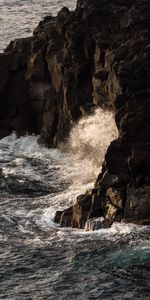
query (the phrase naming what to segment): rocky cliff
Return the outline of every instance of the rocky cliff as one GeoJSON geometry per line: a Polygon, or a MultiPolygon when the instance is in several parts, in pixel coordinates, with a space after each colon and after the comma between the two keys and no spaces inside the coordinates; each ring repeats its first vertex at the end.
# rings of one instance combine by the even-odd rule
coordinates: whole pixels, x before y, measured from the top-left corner
{"type": "Polygon", "coordinates": [[[55,145],[66,137],[73,122],[77,120],[86,112],[90,111],[94,104],[106,109],[114,109],[115,119],[119,134],[119,138],[111,143],[107,151],[103,168],[97,179],[94,189],[78,197],[75,205],[63,212],[56,212],[55,221],[60,222],[62,226],[71,226],[83,229],[88,220],[87,227],[94,226],[94,218],[100,218],[96,222],[96,227],[110,226],[114,221],[123,221],[145,224],[150,224],[150,161],[149,157],[150,145],[150,74],[149,66],[150,60],[150,5],[148,0],[78,0],[75,12],[70,12],[67,8],[63,8],[56,17],[46,17],[35,30],[32,38],[17,40],[10,43],[4,54],[0,54],[0,138],[14,130],[20,135],[26,132],[40,134],[40,142],[50,146],[55,145]]]}

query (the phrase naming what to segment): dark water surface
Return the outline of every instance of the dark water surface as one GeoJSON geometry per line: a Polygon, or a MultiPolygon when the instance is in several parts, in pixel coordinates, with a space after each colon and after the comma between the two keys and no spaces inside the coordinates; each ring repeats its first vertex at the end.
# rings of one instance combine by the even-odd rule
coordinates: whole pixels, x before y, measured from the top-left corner
{"type": "Polygon", "coordinates": [[[55,209],[66,207],[66,199],[70,199],[70,204],[73,200],[75,195],[89,186],[89,178],[85,181],[80,180],[83,176],[83,166],[79,167],[81,163],[75,158],[56,149],[49,150],[41,147],[37,144],[37,137],[28,136],[17,140],[14,134],[0,141],[0,164],[1,168],[0,183],[1,192],[0,199],[0,299],[22,300],[27,299],[123,299],[141,299],[145,296],[150,294],[150,230],[148,226],[140,227],[129,224],[114,224],[111,229],[100,230],[93,233],[87,233],[81,230],[63,229],[56,227],[53,221],[53,217],[55,209]]]}
{"type": "Polygon", "coordinates": [[[0,53],[7,46],[10,41],[20,37],[24,37],[32,35],[32,30],[37,26],[39,21],[45,16],[51,14],[56,15],[59,10],[64,6],[67,6],[70,10],[74,9],[76,4],[76,0],[20,0],[0,0],[0,53]]]}
{"type": "MultiPolygon", "coordinates": [[[[81,230],[62,229],[53,224],[53,217],[56,210],[65,208],[73,203],[77,195],[92,187],[97,174],[100,168],[90,155],[86,156],[80,147],[80,145],[93,150],[98,148],[99,160],[101,161],[107,145],[113,137],[110,132],[106,132],[106,127],[109,123],[110,130],[114,131],[114,126],[108,116],[104,122],[104,116],[97,115],[97,119],[84,122],[78,126],[73,134],[71,142],[74,147],[76,155],[71,152],[64,152],[57,149],[49,149],[41,148],[37,143],[37,137],[31,136],[24,137],[17,140],[14,134],[0,141],[0,299],[15,300],[50,300],[59,300],[118,299],[139,299],[144,300],[144,296],[150,296],[150,226],[140,227],[130,224],[115,224],[109,229],[87,233],[81,230]],[[98,136],[102,137],[102,142],[97,141],[98,136]],[[78,147],[81,152],[78,156],[78,147]],[[97,129],[98,134],[94,135],[97,129]]],[[[55,14],[64,4],[74,9],[76,1],[42,0],[0,0],[0,52],[13,38],[31,35],[33,29],[42,17],[50,13],[55,14]]],[[[94,156],[97,157],[97,151],[94,156]]]]}

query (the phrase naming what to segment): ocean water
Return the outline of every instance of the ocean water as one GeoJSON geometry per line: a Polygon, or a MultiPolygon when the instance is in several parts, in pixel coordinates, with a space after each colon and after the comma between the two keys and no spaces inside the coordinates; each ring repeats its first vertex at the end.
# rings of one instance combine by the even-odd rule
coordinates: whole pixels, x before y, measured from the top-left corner
{"type": "Polygon", "coordinates": [[[3,52],[4,48],[8,45],[10,41],[15,39],[19,37],[24,37],[31,36],[34,29],[38,24],[39,22],[44,16],[52,14],[52,15],[56,15],[59,10],[64,6],[67,6],[71,10],[75,9],[76,4],[76,0],[20,0],[0,0],[0,52],[3,52]]]}
{"type": "MultiPolygon", "coordinates": [[[[98,109],[93,115],[83,118],[73,127],[67,142],[56,149],[47,149],[37,144],[38,136],[27,136],[17,139],[15,133],[0,140],[0,299],[15,300],[81,300],[108,299],[117,300],[130,299],[135,300],[150,299],[150,227],[115,223],[111,228],[90,232],[68,228],[61,228],[53,222],[55,211],[66,208],[72,204],[78,195],[93,187],[97,175],[100,171],[105,152],[111,140],[117,138],[117,132],[112,114],[98,109]]],[[[72,9],[75,5],[75,1],[4,1],[0,0],[0,17],[3,25],[0,29],[0,46],[2,50],[8,42],[16,37],[31,34],[32,28],[38,23],[39,19],[49,12],[55,13],[64,5],[68,5],[72,9]],[[12,20],[11,26],[7,20],[12,20]],[[31,28],[25,32],[24,28],[31,28]]]]}

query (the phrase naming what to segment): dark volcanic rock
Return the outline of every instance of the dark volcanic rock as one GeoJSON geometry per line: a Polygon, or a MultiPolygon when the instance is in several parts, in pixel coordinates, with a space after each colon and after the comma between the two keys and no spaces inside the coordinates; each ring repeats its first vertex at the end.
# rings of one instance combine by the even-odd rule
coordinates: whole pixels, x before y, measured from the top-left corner
{"type": "Polygon", "coordinates": [[[25,79],[25,76],[27,61],[30,51],[32,38],[25,38],[27,39],[16,40],[15,42],[11,42],[7,49],[5,50],[5,54],[0,54],[0,137],[4,137],[14,130],[19,134],[35,131],[34,112],[31,108],[29,101],[28,92],[28,85],[25,79]]]}
{"type": "Polygon", "coordinates": [[[87,22],[82,22],[75,12],[70,12],[67,8],[63,8],[59,13],[57,17],[46,17],[35,30],[32,38],[18,40],[10,43],[4,54],[0,54],[0,101],[1,109],[0,138],[15,130],[19,135],[27,132],[40,134],[40,142],[50,146],[54,145],[59,141],[63,140],[68,133],[72,122],[78,120],[84,112],[83,108],[87,104],[90,106],[93,102],[92,94],[93,90],[92,81],[94,69],[94,57],[95,45],[90,27],[87,22]]]}
{"type": "Polygon", "coordinates": [[[127,191],[128,191],[127,195],[127,199],[124,211],[124,215],[125,221],[131,222],[135,221],[134,222],[142,224],[150,224],[150,186],[141,185],[143,186],[141,187],[136,187],[134,186],[128,187],[127,191]]]}
{"type": "MultiPolygon", "coordinates": [[[[63,211],[60,217],[60,222],[59,220],[61,227],[72,227],[73,223],[72,224],[73,216],[73,207],[69,207],[69,208],[63,211]]],[[[58,212],[57,213],[58,215],[58,212]]],[[[55,217],[56,219],[56,216],[55,217]]]]}
{"type": "MultiPolygon", "coordinates": [[[[92,107],[96,104],[102,107],[107,107],[112,108],[113,104],[109,96],[108,80],[110,77],[111,66],[114,55],[110,50],[108,46],[111,39],[111,33],[107,22],[104,26],[104,15],[101,21],[98,16],[101,11],[101,5],[98,5],[95,19],[87,17],[85,13],[81,18],[82,12],[82,6],[79,1],[75,12],[70,12],[67,8],[63,8],[59,13],[57,17],[46,17],[35,30],[32,38],[18,40],[10,43],[4,54],[0,54],[1,67],[0,72],[0,101],[1,109],[0,138],[15,130],[19,135],[26,133],[26,132],[40,134],[40,142],[50,146],[55,145],[67,136],[72,123],[77,120],[86,112],[90,112],[88,108],[92,107]],[[103,34],[103,26],[105,27],[105,34],[103,34]],[[105,37],[100,35],[106,35],[105,37]]],[[[92,7],[88,5],[93,13],[91,16],[95,16],[94,3],[92,7]]],[[[110,20],[113,16],[106,16],[110,20]]]]}
{"type": "Polygon", "coordinates": [[[99,218],[88,219],[85,225],[85,231],[93,231],[98,230],[104,228],[108,228],[110,227],[112,223],[108,220],[106,218],[104,219],[103,217],[99,217],[99,218]]]}
{"type": "Polygon", "coordinates": [[[150,224],[150,166],[149,162],[150,142],[150,73],[149,69],[150,59],[150,24],[149,20],[150,6],[148,0],[112,1],[98,1],[78,0],[77,14],[92,27],[97,28],[94,34],[95,48],[95,52],[94,57],[95,65],[93,77],[93,102],[103,107],[114,106],[116,123],[119,133],[119,138],[111,143],[106,154],[104,167],[95,184],[95,191],[93,196],[95,204],[91,201],[91,206],[87,208],[87,229],[97,228],[102,226],[99,221],[93,221],[95,217],[103,217],[110,225],[115,221],[122,221],[133,222],[141,224],[150,224]]]}
{"type": "Polygon", "coordinates": [[[86,107],[92,107],[98,105],[106,109],[113,109],[115,113],[115,119],[119,134],[118,139],[112,142],[106,154],[102,172],[98,177],[95,184],[95,188],[90,196],[85,195],[78,198],[75,205],[61,214],[61,225],[83,228],[87,219],[96,217],[104,217],[110,224],[115,221],[125,220],[138,223],[149,223],[150,212],[149,208],[150,198],[149,190],[150,184],[150,160],[149,156],[150,148],[150,73],[149,65],[150,61],[150,5],[148,0],[78,0],[75,12],[70,12],[67,8],[63,8],[56,17],[46,17],[35,30],[32,38],[17,40],[9,45],[4,54],[0,54],[0,138],[15,130],[19,135],[28,132],[40,133],[40,142],[50,146],[55,145],[67,136],[72,123],[80,118],[84,112],[86,107]]]}

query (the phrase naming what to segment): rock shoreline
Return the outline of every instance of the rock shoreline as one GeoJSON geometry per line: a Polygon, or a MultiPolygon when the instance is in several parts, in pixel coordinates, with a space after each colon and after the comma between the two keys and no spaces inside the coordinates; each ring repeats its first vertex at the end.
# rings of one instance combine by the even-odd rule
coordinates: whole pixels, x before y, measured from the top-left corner
{"type": "Polygon", "coordinates": [[[75,205],[63,212],[56,213],[55,220],[63,226],[70,226],[78,228],[84,228],[87,221],[94,218],[104,218],[102,226],[109,226],[115,221],[133,222],[139,224],[150,224],[150,91],[150,23],[149,19],[150,11],[150,5],[148,0],[92,0],[78,0],[76,11],[70,12],[67,8],[63,8],[56,17],[47,16],[35,30],[32,37],[13,41],[5,50],[4,54],[0,54],[0,139],[15,130],[19,136],[28,133],[40,134],[39,142],[49,147],[55,146],[67,136],[73,122],[77,121],[85,112],[89,112],[95,105],[107,109],[114,110],[116,124],[119,134],[118,139],[112,142],[107,151],[102,170],[97,179],[93,190],[78,197],[75,205]]]}

